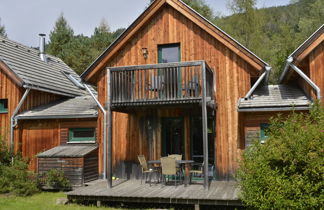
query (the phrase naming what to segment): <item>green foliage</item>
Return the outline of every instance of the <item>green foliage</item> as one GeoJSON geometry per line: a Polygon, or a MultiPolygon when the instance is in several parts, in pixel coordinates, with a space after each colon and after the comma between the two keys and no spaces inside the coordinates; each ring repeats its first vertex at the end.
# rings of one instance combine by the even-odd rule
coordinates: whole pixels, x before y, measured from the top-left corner
{"type": "Polygon", "coordinates": [[[5,26],[1,24],[1,17],[0,19],[0,36],[7,37],[6,30],[5,31],[5,26]]]}
{"type": "Polygon", "coordinates": [[[62,13],[57,20],[55,24],[54,29],[55,30],[51,31],[49,36],[50,40],[48,45],[47,52],[52,55],[56,56],[64,60],[64,53],[63,49],[66,44],[70,42],[73,38],[74,33],[72,28],[71,28],[66,20],[63,15],[62,13]]]}
{"type": "Polygon", "coordinates": [[[215,16],[213,11],[211,7],[203,0],[183,0],[183,2],[184,2],[196,11],[201,15],[207,19],[211,21],[213,21],[215,18],[215,16]]]}
{"type": "Polygon", "coordinates": [[[11,162],[11,156],[7,147],[5,143],[1,139],[0,142],[0,178],[1,176],[0,183],[0,193],[10,193],[21,196],[28,196],[33,194],[39,191],[37,187],[37,179],[36,175],[28,170],[28,164],[22,159],[20,155],[16,155],[12,158],[13,162],[11,162]]]}
{"type": "Polygon", "coordinates": [[[45,174],[44,178],[44,184],[48,187],[55,189],[67,189],[71,188],[71,185],[69,181],[65,176],[63,171],[62,170],[52,169],[45,174]]]}
{"type": "Polygon", "coordinates": [[[324,201],[324,166],[323,162],[324,158],[324,107],[316,104],[309,113],[293,113],[286,119],[281,116],[271,120],[271,125],[268,132],[269,137],[265,144],[260,145],[257,141],[245,151],[237,175],[242,191],[242,199],[247,206],[259,209],[320,209],[324,201]]]}
{"type": "Polygon", "coordinates": [[[91,37],[89,37],[82,35],[74,35],[73,29],[69,25],[67,21],[62,14],[61,14],[57,20],[54,27],[49,36],[50,40],[47,49],[47,53],[58,57],[62,59],[67,65],[80,74],[102,53],[102,51],[108,47],[114,39],[116,39],[125,29],[119,29],[114,32],[111,32],[109,26],[105,20],[102,20],[99,26],[95,28],[94,33],[91,37]]]}
{"type": "Polygon", "coordinates": [[[226,17],[215,19],[214,23],[257,55],[270,64],[273,68],[272,74],[270,77],[270,83],[276,83],[282,70],[288,56],[305,40],[318,28],[323,24],[324,14],[324,0],[295,0],[294,3],[286,6],[275,7],[260,9],[255,9],[256,0],[232,0],[230,5],[233,15],[226,17]]]}

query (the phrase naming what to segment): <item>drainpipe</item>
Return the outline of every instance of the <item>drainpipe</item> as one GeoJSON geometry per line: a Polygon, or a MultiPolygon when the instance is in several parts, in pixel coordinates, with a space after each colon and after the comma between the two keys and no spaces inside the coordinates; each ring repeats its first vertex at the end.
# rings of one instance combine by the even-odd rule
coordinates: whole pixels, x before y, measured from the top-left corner
{"type": "Polygon", "coordinates": [[[106,153],[107,139],[106,125],[107,119],[107,113],[103,106],[100,103],[90,89],[85,83],[84,86],[89,93],[92,97],[96,103],[97,105],[103,113],[104,115],[104,121],[103,125],[104,131],[103,130],[104,140],[104,149],[103,154],[104,152],[103,159],[103,163],[104,167],[103,174],[103,179],[106,180],[107,169],[106,167],[107,151],[106,153]]]}
{"type": "Polygon", "coordinates": [[[279,83],[282,83],[283,80],[285,75],[286,75],[289,68],[289,66],[293,61],[293,57],[288,57],[287,61],[286,59],[286,64],[282,74],[281,75],[279,79],[279,83]]]}
{"type": "Polygon", "coordinates": [[[13,145],[14,133],[14,129],[17,125],[19,120],[15,119],[15,116],[19,111],[26,98],[27,97],[29,92],[30,92],[30,88],[28,88],[23,95],[17,106],[12,115],[10,121],[10,152],[12,156],[13,154],[13,145]]]}
{"type": "Polygon", "coordinates": [[[303,73],[303,71],[298,68],[298,67],[291,63],[288,65],[299,74],[310,86],[314,88],[316,92],[317,98],[319,101],[321,98],[321,94],[320,89],[307,75],[303,73]]]}
{"type": "Polygon", "coordinates": [[[265,77],[266,79],[267,73],[268,75],[267,71],[264,71],[263,73],[256,82],[246,95],[244,98],[246,99],[250,98],[252,94],[259,85],[263,80],[265,77]]]}

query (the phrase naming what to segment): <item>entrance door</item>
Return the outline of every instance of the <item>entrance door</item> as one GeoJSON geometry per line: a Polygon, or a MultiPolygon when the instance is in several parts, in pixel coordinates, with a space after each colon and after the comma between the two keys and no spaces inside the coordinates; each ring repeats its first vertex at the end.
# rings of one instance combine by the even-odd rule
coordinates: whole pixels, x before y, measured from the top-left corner
{"type": "Polygon", "coordinates": [[[184,125],[183,118],[162,118],[162,156],[166,156],[169,154],[180,154],[184,155],[184,125]]]}

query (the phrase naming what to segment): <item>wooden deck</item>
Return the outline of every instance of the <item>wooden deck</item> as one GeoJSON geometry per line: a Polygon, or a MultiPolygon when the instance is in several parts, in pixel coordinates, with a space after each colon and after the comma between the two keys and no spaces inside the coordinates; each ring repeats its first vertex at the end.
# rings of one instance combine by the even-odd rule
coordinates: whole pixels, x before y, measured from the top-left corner
{"type": "Polygon", "coordinates": [[[237,187],[237,183],[232,181],[212,181],[210,184],[209,191],[205,190],[202,183],[197,183],[189,185],[186,188],[183,184],[176,187],[173,185],[168,185],[166,186],[159,183],[158,184],[154,183],[150,186],[148,183],[142,184],[140,180],[131,180],[114,182],[113,188],[108,189],[106,181],[98,180],[97,181],[90,183],[89,186],[79,188],[67,193],[68,199],[72,200],[72,199],[88,201],[118,202],[141,203],[170,204],[214,205],[227,206],[240,206],[242,205],[238,197],[239,188],[237,187]]]}

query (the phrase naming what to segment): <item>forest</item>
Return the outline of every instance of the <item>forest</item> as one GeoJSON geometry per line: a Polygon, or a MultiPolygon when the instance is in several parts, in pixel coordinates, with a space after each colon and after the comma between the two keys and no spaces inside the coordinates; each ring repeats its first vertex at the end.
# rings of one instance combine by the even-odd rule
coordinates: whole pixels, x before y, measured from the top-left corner
{"type": "MultiPolygon", "coordinates": [[[[324,0],[291,0],[290,4],[285,6],[264,8],[258,9],[256,6],[258,0],[229,0],[228,7],[231,12],[231,16],[223,16],[219,15],[203,0],[182,0],[210,21],[223,30],[269,64],[273,69],[270,78],[270,83],[276,83],[288,56],[305,40],[318,28],[324,23],[324,0]]],[[[80,74],[126,29],[120,28],[115,31],[111,31],[107,21],[103,19],[99,25],[94,30],[93,34],[89,37],[82,34],[75,34],[64,15],[60,14],[54,25],[52,30],[49,35],[49,41],[46,47],[46,53],[59,57],[68,65],[80,74]]],[[[0,23],[0,35],[6,36],[5,23],[0,23]]]]}

